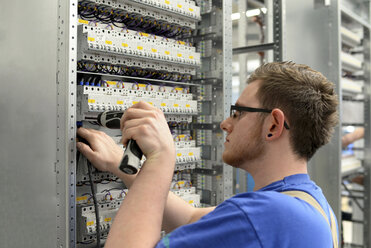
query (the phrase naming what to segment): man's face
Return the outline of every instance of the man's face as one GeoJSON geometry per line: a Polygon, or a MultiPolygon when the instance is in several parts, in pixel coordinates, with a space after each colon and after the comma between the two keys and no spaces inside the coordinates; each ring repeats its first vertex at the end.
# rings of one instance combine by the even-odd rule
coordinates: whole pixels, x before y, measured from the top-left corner
{"type": "MultiPolygon", "coordinates": [[[[235,117],[230,117],[223,121],[220,126],[223,130],[227,132],[226,140],[224,144],[225,148],[223,154],[223,161],[228,164],[238,168],[244,163],[249,161],[250,162],[263,156],[264,154],[264,144],[262,132],[262,128],[263,122],[258,113],[246,112],[237,112],[235,117]]],[[[261,107],[257,98],[256,95],[259,85],[259,81],[255,81],[246,86],[235,105],[259,108],[261,107]]]]}

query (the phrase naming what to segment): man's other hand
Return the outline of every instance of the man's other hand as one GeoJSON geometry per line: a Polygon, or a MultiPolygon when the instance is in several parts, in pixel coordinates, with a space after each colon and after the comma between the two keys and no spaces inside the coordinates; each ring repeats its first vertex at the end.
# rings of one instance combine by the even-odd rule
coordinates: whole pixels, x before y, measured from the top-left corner
{"type": "Polygon", "coordinates": [[[103,171],[113,172],[119,165],[121,161],[123,155],[123,151],[115,142],[112,138],[103,132],[92,129],[80,128],[76,131],[78,135],[87,140],[90,146],[85,144],[81,142],[77,142],[77,148],[98,170],[103,171]]]}

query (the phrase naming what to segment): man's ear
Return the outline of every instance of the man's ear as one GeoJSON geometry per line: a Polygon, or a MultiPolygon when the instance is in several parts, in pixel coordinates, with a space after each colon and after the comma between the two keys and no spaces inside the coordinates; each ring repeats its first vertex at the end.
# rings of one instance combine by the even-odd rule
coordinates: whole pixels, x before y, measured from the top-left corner
{"type": "Polygon", "coordinates": [[[269,120],[267,132],[266,130],[266,140],[271,141],[279,138],[282,134],[284,128],[284,124],[285,118],[284,114],[280,109],[276,108],[271,111],[269,118],[266,118],[269,120]]]}

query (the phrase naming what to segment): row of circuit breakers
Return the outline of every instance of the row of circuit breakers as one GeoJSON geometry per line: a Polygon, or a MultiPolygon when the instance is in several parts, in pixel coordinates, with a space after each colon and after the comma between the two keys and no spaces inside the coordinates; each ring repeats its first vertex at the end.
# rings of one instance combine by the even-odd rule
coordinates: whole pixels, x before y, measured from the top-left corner
{"type": "MultiPolygon", "coordinates": [[[[140,101],[146,102],[162,110],[166,117],[176,145],[176,162],[171,191],[195,207],[200,207],[200,197],[194,184],[201,183],[200,178],[193,179],[192,170],[202,164],[202,151],[200,145],[205,144],[207,131],[203,130],[196,131],[191,129],[191,123],[201,121],[203,117],[199,115],[202,109],[201,104],[209,93],[207,86],[189,84],[201,66],[201,56],[196,47],[189,42],[201,18],[201,9],[194,1],[184,0],[87,0],[81,0],[79,4],[77,64],[78,77],[77,96],[77,119],[81,126],[94,127],[96,117],[100,112],[110,110],[123,111],[140,101]]],[[[97,223],[89,179],[87,160],[82,157],[77,162],[76,175],[77,247],[91,247],[96,243],[97,223]]],[[[106,238],[115,216],[128,191],[121,180],[113,175],[93,169],[93,178],[99,210],[99,225],[102,241],[106,238]]],[[[110,134],[119,143],[120,137],[110,134]]]]}

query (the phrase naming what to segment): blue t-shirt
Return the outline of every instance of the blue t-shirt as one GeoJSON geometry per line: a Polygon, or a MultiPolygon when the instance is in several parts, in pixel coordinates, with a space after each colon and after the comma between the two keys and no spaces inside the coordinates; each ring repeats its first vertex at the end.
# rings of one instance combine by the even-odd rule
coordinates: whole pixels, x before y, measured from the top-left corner
{"type": "Polygon", "coordinates": [[[273,183],[257,191],[239,194],[223,202],[215,210],[204,216],[197,222],[177,228],[165,237],[157,244],[156,248],[174,248],[225,247],[238,248],[242,247],[255,248],[333,248],[331,232],[328,224],[321,214],[313,207],[303,200],[282,194],[277,192],[293,190],[303,191],[313,196],[321,205],[328,217],[331,210],[320,188],[311,180],[307,174],[296,174],[273,183]]]}

